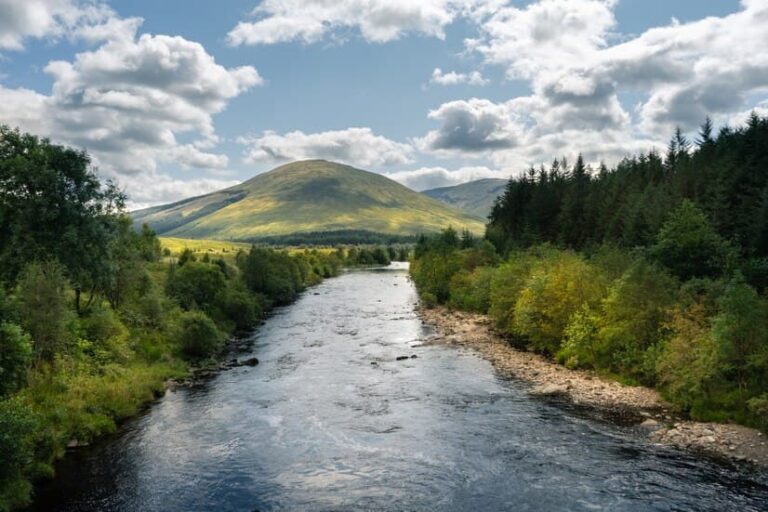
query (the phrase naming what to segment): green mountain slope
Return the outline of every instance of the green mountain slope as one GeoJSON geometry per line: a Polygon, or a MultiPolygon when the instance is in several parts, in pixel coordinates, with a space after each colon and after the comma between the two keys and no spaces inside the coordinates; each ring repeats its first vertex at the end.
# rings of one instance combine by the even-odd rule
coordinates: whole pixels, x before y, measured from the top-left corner
{"type": "Polygon", "coordinates": [[[423,194],[462,210],[476,217],[487,218],[497,197],[503,193],[508,180],[500,179],[482,179],[454,186],[438,188],[423,191],[423,194]]]}
{"type": "Polygon", "coordinates": [[[357,230],[398,235],[408,235],[437,231],[450,225],[458,230],[466,228],[478,234],[483,232],[484,226],[481,220],[416,192],[381,175],[322,160],[308,160],[284,165],[231,188],[171,204],[132,212],[135,223],[147,223],[160,234],[171,237],[228,240],[252,240],[262,237],[323,231],[357,230]]]}

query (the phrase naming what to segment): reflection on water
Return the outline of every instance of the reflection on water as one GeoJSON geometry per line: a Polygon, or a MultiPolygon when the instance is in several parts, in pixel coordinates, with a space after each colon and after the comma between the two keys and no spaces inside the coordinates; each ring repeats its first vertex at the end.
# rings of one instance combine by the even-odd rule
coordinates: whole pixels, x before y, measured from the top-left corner
{"type": "Polygon", "coordinates": [[[59,465],[59,478],[41,488],[33,511],[133,511],[362,510],[766,510],[768,491],[765,475],[751,475],[645,443],[630,431],[591,419],[564,407],[529,398],[521,384],[498,377],[486,361],[463,349],[419,345],[429,334],[413,311],[416,296],[403,267],[384,270],[355,271],[323,283],[292,306],[280,310],[254,335],[252,351],[262,363],[225,372],[199,387],[171,392],[142,416],[128,423],[120,434],[68,457],[59,465]],[[414,354],[418,357],[397,361],[396,357],[414,354]]]}

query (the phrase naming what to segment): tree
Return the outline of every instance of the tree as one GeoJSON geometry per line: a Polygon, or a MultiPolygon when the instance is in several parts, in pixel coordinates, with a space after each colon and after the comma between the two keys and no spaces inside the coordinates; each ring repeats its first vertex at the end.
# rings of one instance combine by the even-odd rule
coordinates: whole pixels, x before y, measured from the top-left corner
{"type": "Polygon", "coordinates": [[[717,276],[723,273],[733,252],[728,243],[717,234],[706,216],[692,201],[684,200],[680,206],[671,213],[657,235],[655,244],[650,251],[653,258],[666,267],[674,274],[684,280],[696,277],[717,276]]]}
{"type": "Polygon", "coordinates": [[[102,185],[90,165],[90,157],[84,152],[52,144],[48,141],[0,125],[0,274],[10,283],[15,283],[24,265],[42,257],[57,260],[62,264],[75,290],[75,302],[79,301],[80,291],[94,287],[108,271],[108,242],[115,229],[115,215],[123,209],[125,196],[111,183],[102,185]]]}
{"type": "Polygon", "coordinates": [[[177,299],[182,307],[187,310],[199,308],[211,314],[217,304],[217,300],[226,288],[226,280],[218,265],[199,262],[189,262],[177,269],[167,282],[167,291],[170,296],[177,299]]]}
{"type": "Polygon", "coordinates": [[[30,337],[17,325],[4,322],[0,324],[0,397],[17,390],[25,384],[27,371],[32,359],[33,352],[30,337]]]}
{"type": "Polygon", "coordinates": [[[191,311],[183,313],[179,321],[180,327],[179,337],[183,353],[192,358],[203,358],[212,356],[222,349],[224,337],[215,324],[205,313],[198,311],[191,311]]]}
{"type": "Polygon", "coordinates": [[[56,354],[63,352],[74,339],[71,327],[73,315],[70,309],[67,294],[69,284],[65,276],[63,267],[55,261],[31,263],[24,269],[20,278],[17,290],[19,317],[24,328],[32,337],[36,360],[52,361],[56,354]]]}

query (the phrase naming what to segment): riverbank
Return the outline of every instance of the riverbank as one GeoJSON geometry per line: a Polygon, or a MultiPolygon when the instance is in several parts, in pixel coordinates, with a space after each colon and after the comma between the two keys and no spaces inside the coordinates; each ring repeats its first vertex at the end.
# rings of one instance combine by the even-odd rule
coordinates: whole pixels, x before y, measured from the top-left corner
{"type": "Polygon", "coordinates": [[[493,329],[491,320],[485,315],[452,310],[446,307],[439,306],[434,308],[419,308],[419,313],[425,322],[436,328],[436,334],[428,343],[466,346],[475,350],[487,359],[502,373],[531,384],[530,394],[561,397],[575,404],[607,413],[629,423],[636,424],[646,432],[650,441],[741,463],[751,463],[768,468],[768,440],[760,431],[737,425],[687,421],[676,414],[655,389],[637,386],[626,386],[614,381],[604,379],[591,372],[572,370],[549,360],[540,355],[515,349],[493,329]]]}

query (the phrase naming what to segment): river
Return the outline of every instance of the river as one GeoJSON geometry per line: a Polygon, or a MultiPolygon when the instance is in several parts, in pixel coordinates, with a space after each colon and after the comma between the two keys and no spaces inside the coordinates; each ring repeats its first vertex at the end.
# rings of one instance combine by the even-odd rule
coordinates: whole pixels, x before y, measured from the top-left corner
{"type": "Polygon", "coordinates": [[[126,423],[117,434],[68,455],[57,467],[58,478],[40,487],[32,511],[159,511],[434,510],[479,511],[628,510],[767,511],[768,481],[765,474],[750,473],[647,443],[633,428],[614,425],[559,403],[531,398],[522,383],[500,377],[487,362],[467,349],[419,344],[430,335],[413,310],[417,297],[402,265],[386,269],[351,271],[309,290],[297,303],[277,311],[252,335],[252,352],[262,363],[226,371],[197,386],[170,392],[142,415],[126,423]],[[398,361],[400,355],[418,356],[398,361]]]}

